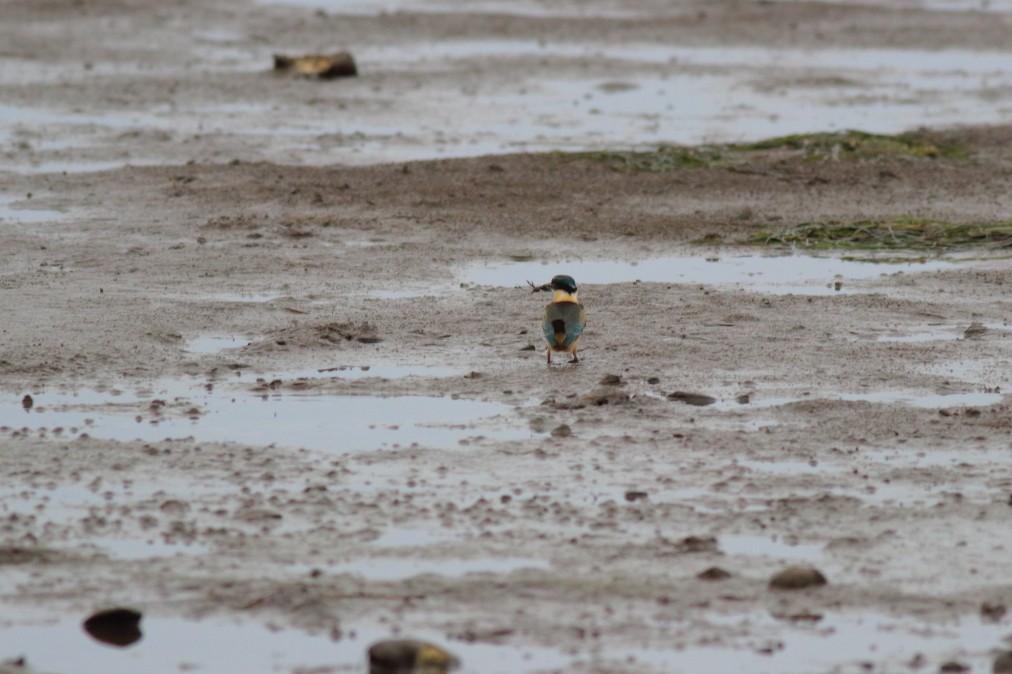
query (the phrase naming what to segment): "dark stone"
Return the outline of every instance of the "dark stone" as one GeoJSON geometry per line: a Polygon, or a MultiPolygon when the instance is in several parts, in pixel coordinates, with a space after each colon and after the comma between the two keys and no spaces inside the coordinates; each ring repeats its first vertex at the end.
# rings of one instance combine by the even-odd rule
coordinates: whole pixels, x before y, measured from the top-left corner
{"type": "Polygon", "coordinates": [[[614,374],[607,374],[598,382],[602,385],[613,386],[618,386],[622,385],[622,380],[621,376],[614,374]]]}
{"type": "Polygon", "coordinates": [[[550,433],[552,437],[570,437],[572,434],[572,430],[567,424],[563,424],[553,429],[550,433]]]}
{"type": "Polygon", "coordinates": [[[1007,612],[1007,607],[1003,604],[995,602],[983,602],[980,608],[980,613],[983,618],[990,622],[998,622],[1003,619],[1007,612]]]}
{"type": "Polygon", "coordinates": [[[34,404],[34,401],[31,395],[26,394],[22,399],[21,403],[23,408],[27,411],[31,410],[34,404]]]}
{"type": "Polygon", "coordinates": [[[459,659],[431,643],[407,639],[395,639],[376,642],[368,649],[369,669],[370,674],[409,674],[413,672],[425,672],[431,674],[444,674],[459,666],[459,659]]]}
{"type": "Polygon", "coordinates": [[[970,667],[962,663],[954,661],[949,661],[944,663],[940,666],[939,671],[945,673],[956,673],[956,674],[970,671],[970,667]]]}
{"type": "Polygon", "coordinates": [[[648,497],[648,492],[644,491],[634,490],[627,490],[625,493],[625,500],[629,502],[633,502],[641,500],[646,500],[648,497]]]}
{"type": "Polygon", "coordinates": [[[997,655],[993,663],[992,670],[992,674],[1012,674],[1012,650],[1001,653],[997,655]]]}
{"type": "Polygon", "coordinates": [[[823,586],[828,584],[826,577],[818,570],[812,567],[793,566],[779,572],[772,577],[769,584],[771,589],[792,590],[823,586]]]}
{"type": "Polygon", "coordinates": [[[678,542],[678,548],[680,553],[717,553],[719,550],[716,538],[711,536],[688,536],[678,542]]]}
{"type": "Polygon", "coordinates": [[[697,406],[707,406],[716,402],[716,398],[702,394],[679,391],[668,394],[668,399],[682,402],[686,404],[697,406]]]}
{"type": "Polygon", "coordinates": [[[87,633],[100,642],[121,647],[127,646],[137,642],[141,639],[142,633],[139,626],[142,616],[141,612],[128,608],[120,607],[97,612],[84,621],[83,628],[87,633]]]}
{"type": "Polygon", "coordinates": [[[708,581],[717,581],[724,580],[731,577],[731,573],[719,567],[713,566],[697,574],[697,578],[708,581]]]}

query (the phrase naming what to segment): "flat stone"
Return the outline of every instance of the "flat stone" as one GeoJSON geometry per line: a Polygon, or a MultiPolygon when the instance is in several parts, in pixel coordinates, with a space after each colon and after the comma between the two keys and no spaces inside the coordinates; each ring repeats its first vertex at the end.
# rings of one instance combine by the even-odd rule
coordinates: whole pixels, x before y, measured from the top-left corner
{"type": "Polygon", "coordinates": [[[827,578],[818,570],[813,567],[793,566],[782,570],[771,578],[769,585],[772,589],[789,590],[802,589],[827,585],[827,578]]]}

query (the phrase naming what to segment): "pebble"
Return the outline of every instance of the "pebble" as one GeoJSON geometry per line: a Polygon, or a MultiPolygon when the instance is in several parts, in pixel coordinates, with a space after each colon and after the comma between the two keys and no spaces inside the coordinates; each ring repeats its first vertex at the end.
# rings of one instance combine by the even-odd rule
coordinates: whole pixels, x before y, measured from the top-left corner
{"type": "Polygon", "coordinates": [[[993,663],[992,670],[992,674],[1012,674],[1012,650],[1001,653],[997,655],[993,663]]]}
{"type": "Polygon", "coordinates": [[[370,674],[410,674],[414,672],[424,672],[428,674],[443,674],[460,666],[459,660],[448,652],[428,642],[406,639],[395,639],[376,642],[368,649],[369,668],[370,674]]]}
{"type": "Polygon", "coordinates": [[[724,569],[715,566],[707,569],[697,574],[697,578],[708,581],[717,581],[724,580],[731,577],[733,575],[724,569]]]}
{"type": "Polygon", "coordinates": [[[106,644],[123,647],[133,644],[141,639],[142,633],[139,626],[142,616],[141,612],[128,608],[118,607],[97,612],[86,619],[83,624],[84,630],[95,639],[106,644]]]}
{"type": "Polygon", "coordinates": [[[550,433],[552,437],[569,437],[572,435],[572,431],[570,427],[566,424],[562,424],[553,429],[550,433]]]}
{"type": "Polygon", "coordinates": [[[667,395],[669,400],[676,400],[690,405],[699,406],[705,406],[710,405],[716,402],[716,398],[703,394],[679,391],[667,395]]]}
{"type": "Polygon", "coordinates": [[[817,569],[813,567],[793,566],[784,569],[773,576],[768,585],[774,589],[791,590],[828,585],[826,577],[817,569]]]}

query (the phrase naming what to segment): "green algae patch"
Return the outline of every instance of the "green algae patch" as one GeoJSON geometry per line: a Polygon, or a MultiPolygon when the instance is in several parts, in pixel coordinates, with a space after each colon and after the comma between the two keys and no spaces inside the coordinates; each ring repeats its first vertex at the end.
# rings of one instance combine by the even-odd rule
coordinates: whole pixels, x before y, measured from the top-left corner
{"type": "Polygon", "coordinates": [[[784,245],[816,249],[935,249],[968,246],[1012,247],[1012,221],[985,223],[955,224],[937,220],[905,216],[883,221],[860,221],[852,223],[828,222],[809,222],[785,229],[759,231],[750,237],[748,243],[768,245],[784,245]]]}
{"type": "Polygon", "coordinates": [[[966,157],[968,153],[955,145],[938,143],[921,134],[915,132],[892,135],[873,134],[856,130],[847,130],[842,132],[801,134],[778,137],[752,143],[732,145],[728,148],[740,152],[751,152],[783,149],[802,153],[806,159],[818,160],[887,158],[894,157],[939,158],[957,159],[966,157]]]}
{"type": "Polygon", "coordinates": [[[663,146],[655,150],[645,151],[607,151],[576,153],[569,156],[606,163],[613,170],[630,173],[666,173],[689,169],[708,168],[722,165],[726,159],[714,148],[708,147],[663,146]]]}
{"type": "Polygon", "coordinates": [[[781,153],[805,161],[843,161],[885,159],[963,159],[969,156],[969,152],[958,146],[937,141],[925,133],[913,132],[894,135],[873,134],[856,130],[792,135],[773,138],[751,143],[696,146],[662,146],[653,150],[605,151],[570,153],[558,153],[572,158],[603,162],[616,171],[628,173],[664,173],[703,168],[721,168],[733,170],[759,153],[768,152],[781,153]]]}

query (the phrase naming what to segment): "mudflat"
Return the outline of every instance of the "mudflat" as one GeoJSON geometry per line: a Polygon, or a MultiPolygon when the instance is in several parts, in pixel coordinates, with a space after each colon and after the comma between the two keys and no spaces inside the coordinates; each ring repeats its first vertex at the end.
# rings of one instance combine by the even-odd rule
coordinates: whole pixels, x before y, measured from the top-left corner
{"type": "MultiPolygon", "coordinates": [[[[944,125],[887,136],[834,130],[763,141],[732,138],[659,148],[581,136],[545,153],[553,138],[513,147],[498,121],[489,138],[465,110],[460,127],[317,132],[328,120],[399,119],[426,86],[475,97],[526,72],[549,83],[591,70],[615,96],[663,68],[689,78],[700,66],[561,50],[543,56],[470,53],[451,68],[373,66],[361,57],[406,43],[439,46],[505,41],[766,49],[943,50],[992,53],[1008,50],[1009,13],[803,3],[655,3],[519,6],[531,11],[469,11],[465,6],[352,12],[250,3],[59,2],[1,3],[3,200],[0,204],[0,661],[0,671],[69,671],[82,662],[108,670],[359,672],[372,639],[425,638],[460,657],[463,672],[712,672],[989,671],[994,654],[1010,648],[1009,518],[1012,511],[1010,436],[1012,125],[944,125]],[[546,363],[540,316],[547,296],[529,291],[560,272],[574,276],[588,317],[578,364],[546,363]],[[359,77],[325,82],[271,73],[269,54],[300,49],[357,53],[359,77]],[[119,605],[143,612],[141,641],[122,649],[96,644],[79,626],[94,611],[119,605]]],[[[765,87],[861,88],[788,69],[764,74],[765,87]]],[[[1009,92],[980,81],[996,111],[1008,105],[1009,92]]]]}

